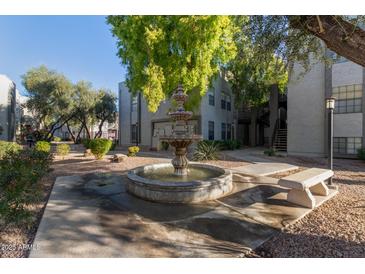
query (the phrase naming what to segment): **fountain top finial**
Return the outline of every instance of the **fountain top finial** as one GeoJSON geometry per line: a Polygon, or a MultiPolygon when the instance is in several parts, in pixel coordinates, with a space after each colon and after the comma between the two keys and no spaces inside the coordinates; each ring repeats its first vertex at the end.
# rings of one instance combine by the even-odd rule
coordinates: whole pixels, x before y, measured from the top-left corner
{"type": "Polygon", "coordinates": [[[179,108],[183,107],[184,104],[187,100],[188,95],[184,93],[183,85],[181,84],[179,84],[177,88],[172,97],[177,103],[179,108]]]}

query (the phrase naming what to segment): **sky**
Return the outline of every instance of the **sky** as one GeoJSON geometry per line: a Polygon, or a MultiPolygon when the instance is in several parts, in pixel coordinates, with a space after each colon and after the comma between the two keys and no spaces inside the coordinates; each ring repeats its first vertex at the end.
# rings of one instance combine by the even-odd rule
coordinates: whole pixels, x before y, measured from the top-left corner
{"type": "Polygon", "coordinates": [[[24,95],[25,90],[21,83],[21,75],[31,68],[44,65],[63,74],[74,83],[81,80],[91,81],[94,88],[107,88],[117,93],[119,83],[125,79],[125,68],[121,65],[120,60],[117,56],[116,38],[112,36],[109,25],[107,25],[105,16],[0,16],[0,74],[5,74],[15,83],[20,93],[24,95]]]}

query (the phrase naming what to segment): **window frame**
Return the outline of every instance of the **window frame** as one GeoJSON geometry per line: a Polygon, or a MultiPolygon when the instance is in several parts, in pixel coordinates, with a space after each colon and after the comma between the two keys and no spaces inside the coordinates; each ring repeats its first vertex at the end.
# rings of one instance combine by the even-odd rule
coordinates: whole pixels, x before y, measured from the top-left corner
{"type": "Polygon", "coordinates": [[[131,112],[137,111],[138,99],[138,95],[133,96],[132,94],[131,99],[131,112]]]}
{"type": "Polygon", "coordinates": [[[208,121],[208,140],[214,140],[215,138],[215,128],[214,121],[208,121]],[[211,127],[212,125],[212,129],[211,127]]]}
{"type": "Polygon", "coordinates": [[[130,140],[131,138],[131,143],[137,143],[137,124],[131,124],[131,133],[130,140]]]}
{"type": "Polygon", "coordinates": [[[208,105],[213,106],[215,106],[215,98],[214,94],[208,94],[208,105]]]}
{"type": "Polygon", "coordinates": [[[362,146],[362,137],[334,137],[333,140],[333,150],[334,154],[341,155],[355,155],[357,154],[357,150],[361,148],[362,146]]]}
{"type": "Polygon", "coordinates": [[[227,124],[225,123],[221,123],[221,139],[223,140],[227,140],[227,124]]]}
{"type": "Polygon", "coordinates": [[[334,114],[358,113],[362,113],[363,88],[361,84],[354,84],[352,85],[337,86],[332,88],[332,96],[336,98],[335,105],[334,114]]]}

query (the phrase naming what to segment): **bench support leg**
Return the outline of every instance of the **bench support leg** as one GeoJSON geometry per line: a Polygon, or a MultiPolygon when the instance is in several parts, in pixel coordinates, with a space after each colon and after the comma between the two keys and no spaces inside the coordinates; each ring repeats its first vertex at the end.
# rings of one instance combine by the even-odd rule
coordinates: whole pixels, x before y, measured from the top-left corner
{"type": "Polygon", "coordinates": [[[302,190],[292,189],[291,189],[288,194],[287,198],[288,202],[290,202],[299,205],[309,208],[312,208],[312,210],[315,206],[315,200],[309,189],[302,190]]]}
{"type": "Polygon", "coordinates": [[[322,196],[328,196],[329,194],[329,190],[328,188],[324,182],[320,182],[320,183],[311,187],[310,186],[310,191],[314,194],[322,196]]]}

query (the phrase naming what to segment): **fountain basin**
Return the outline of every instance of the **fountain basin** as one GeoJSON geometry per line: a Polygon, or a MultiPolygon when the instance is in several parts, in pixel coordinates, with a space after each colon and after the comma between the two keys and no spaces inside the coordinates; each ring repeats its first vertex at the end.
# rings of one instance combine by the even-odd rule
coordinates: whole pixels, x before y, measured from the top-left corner
{"type": "Polygon", "coordinates": [[[139,167],[128,172],[128,181],[126,187],[129,192],[141,198],[155,202],[170,203],[197,203],[205,201],[217,199],[231,192],[233,188],[232,175],[230,171],[212,165],[197,163],[189,163],[188,172],[188,176],[179,176],[173,174],[174,167],[169,163],[164,163],[160,164],[156,164],[139,167]]]}

